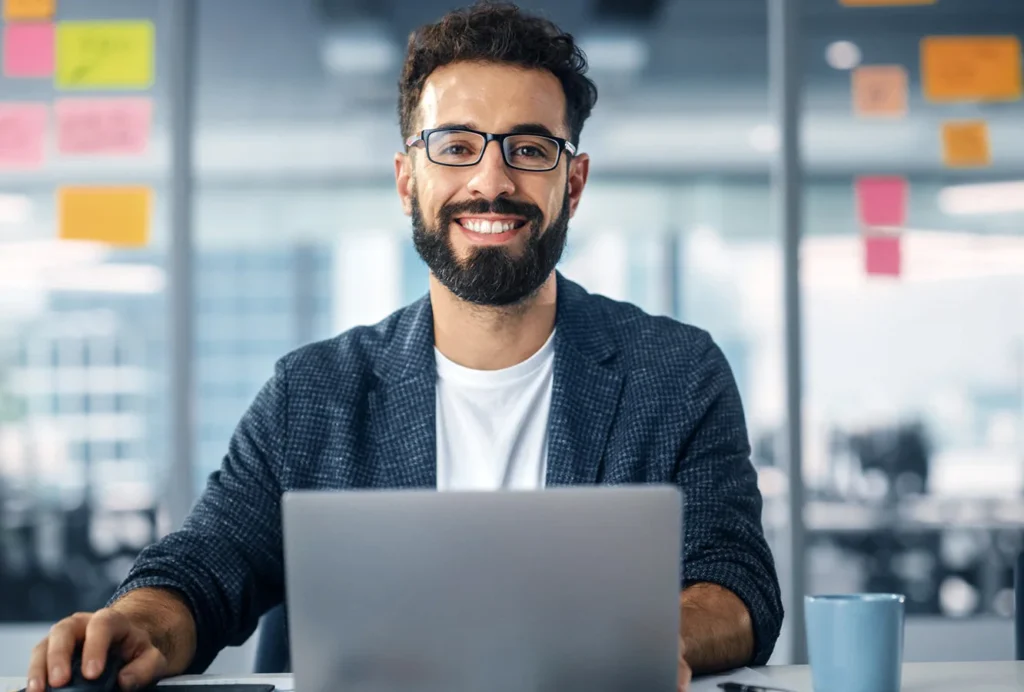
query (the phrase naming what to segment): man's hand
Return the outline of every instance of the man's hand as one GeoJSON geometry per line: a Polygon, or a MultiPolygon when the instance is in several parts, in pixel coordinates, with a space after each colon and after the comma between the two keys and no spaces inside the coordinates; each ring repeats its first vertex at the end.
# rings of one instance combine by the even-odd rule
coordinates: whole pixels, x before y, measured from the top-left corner
{"type": "Polygon", "coordinates": [[[110,607],[91,613],[79,613],[64,619],[52,627],[48,636],[34,648],[29,666],[27,692],[43,692],[46,686],[59,687],[69,683],[71,676],[71,659],[77,647],[82,644],[82,674],[87,679],[97,679],[107,665],[108,652],[113,651],[120,655],[124,665],[118,677],[119,688],[127,691],[144,687],[162,678],[184,673],[195,655],[196,636],[194,619],[186,603],[175,592],[154,588],[140,588],[125,595],[110,607]]]}
{"type": "Polygon", "coordinates": [[[679,642],[678,677],[678,686],[679,692],[687,692],[689,688],[689,684],[692,677],[692,671],[685,659],[685,644],[683,639],[680,635],[679,642]]]}
{"type": "Polygon", "coordinates": [[[95,679],[100,676],[108,662],[108,651],[118,652],[125,663],[117,679],[121,690],[133,690],[151,683],[167,674],[168,664],[166,657],[154,644],[149,632],[131,622],[126,615],[106,607],[94,613],[78,613],[62,620],[52,627],[49,634],[33,650],[29,667],[27,692],[42,692],[47,684],[53,687],[60,687],[71,681],[71,658],[79,643],[84,642],[82,654],[82,673],[86,679],[95,679]]]}

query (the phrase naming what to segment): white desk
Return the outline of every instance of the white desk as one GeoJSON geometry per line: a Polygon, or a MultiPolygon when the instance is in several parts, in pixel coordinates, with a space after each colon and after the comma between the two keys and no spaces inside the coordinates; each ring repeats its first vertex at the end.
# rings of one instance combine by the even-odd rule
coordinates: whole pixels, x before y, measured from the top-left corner
{"type": "MultiPolygon", "coordinates": [[[[1024,662],[981,662],[977,663],[904,663],[902,692],[1016,692],[1024,690],[1024,662]]],[[[809,669],[804,666],[770,666],[757,669],[771,680],[770,684],[797,692],[813,692],[809,669]]],[[[223,676],[192,676],[167,680],[162,686],[178,681],[185,682],[252,681],[276,683],[290,681],[288,677],[268,675],[239,678],[227,678],[223,676]]],[[[24,687],[24,677],[0,678],[0,692],[13,692],[24,687]]]]}
{"type": "MultiPolygon", "coordinates": [[[[1024,662],[975,662],[971,663],[906,663],[903,667],[901,692],[1016,692],[1024,689],[1024,662]]],[[[769,677],[772,685],[797,692],[813,692],[809,669],[805,666],[770,666],[756,670],[769,677]]]]}

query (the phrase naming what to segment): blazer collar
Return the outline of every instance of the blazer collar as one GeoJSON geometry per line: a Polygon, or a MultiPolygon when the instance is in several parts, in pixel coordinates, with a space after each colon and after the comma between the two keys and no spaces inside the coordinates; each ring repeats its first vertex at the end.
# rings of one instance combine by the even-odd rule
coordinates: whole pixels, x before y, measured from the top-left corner
{"type": "MultiPolygon", "coordinates": [[[[428,294],[399,312],[394,321],[387,321],[379,327],[385,332],[383,341],[386,345],[378,363],[378,375],[385,380],[399,382],[426,376],[432,379],[436,378],[436,363],[434,350],[433,314],[428,294]]],[[[567,345],[576,356],[580,356],[594,364],[601,364],[613,358],[618,348],[603,325],[608,319],[601,307],[585,289],[556,271],[557,292],[556,305],[556,333],[562,351],[567,345]]]]}

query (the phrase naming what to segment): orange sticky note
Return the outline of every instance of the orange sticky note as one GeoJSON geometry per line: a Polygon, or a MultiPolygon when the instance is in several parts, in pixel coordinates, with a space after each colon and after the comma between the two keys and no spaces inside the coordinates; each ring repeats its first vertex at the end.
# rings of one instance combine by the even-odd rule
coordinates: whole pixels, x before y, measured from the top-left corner
{"type": "Polygon", "coordinates": [[[862,66],[853,70],[851,79],[854,110],[857,115],[868,117],[901,117],[907,114],[908,106],[908,74],[904,67],[897,65],[862,66]]]}
{"type": "Polygon", "coordinates": [[[913,6],[930,5],[935,4],[938,0],[838,0],[843,6],[858,7],[896,6],[913,6]]]}
{"type": "Polygon", "coordinates": [[[58,100],[55,105],[57,124],[57,148],[60,153],[74,155],[103,154],[143,154],[147,148],[153,111],[152,100],[144,98],[113,98],[109,99],[70,99],[58,100]]]}
{"type": "Polygon", "coordinates": [[[930,36],[920,42],[922,85],[925,98],[933,102],[996,101],[1012,101],[1020,99],[1022,94],[1021,44],[1016,36],[930,36]]]}
{"type": "Polygon", "coordinates": [[[53,23],[35,21],[34,23],[12,24],[5,26],[3,32],[3,74],[9,77],[21,77],[28,78],[47,77],[53,75],[55,63],[55,35],[53,23]]]}
{"type": "Polygon", "coordinates": [[[58,190],[59,224],[59,238],[66,240],[80,240],[106,243],[119,246],[138,247],[147,244],[149,237],[151,198],[151,189],[141,186],[119,187],[63,187],[58,190]]]}
{"type": "Polygon", "coordinates": [[[50,19],[54,16],[56,0],[4,0],[3,9],[3,18],[7,21],[16,21],[50,19]]]}
{"type": "Polygon", "coordinates": [[[48,107],[41,103],[0,103],[0,168],[37,168],[43,165],[45,156],[45,137],[48,121],[48,107]]]}
{"type": "Polygon", "coordinates": [[[979,167],[991,165],[991,151],[988,126],[985,121],[973,120],[971,121],[952,121],[944,123],[942,128],[943,158],[945,165],[952,167],[979,167]]]}

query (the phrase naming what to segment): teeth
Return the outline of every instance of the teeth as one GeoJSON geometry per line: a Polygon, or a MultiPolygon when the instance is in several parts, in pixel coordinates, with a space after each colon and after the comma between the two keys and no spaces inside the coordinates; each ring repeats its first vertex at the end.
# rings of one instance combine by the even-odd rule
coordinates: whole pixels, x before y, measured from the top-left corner
{"type": "Polygon", "coordinates": [[[511,231],[517,227],[518,222],[510,221],[494,221],[475,219],[466,219],[461,221],[461,225],[473,232],[484,234],[494,234],[511,231]]]}

